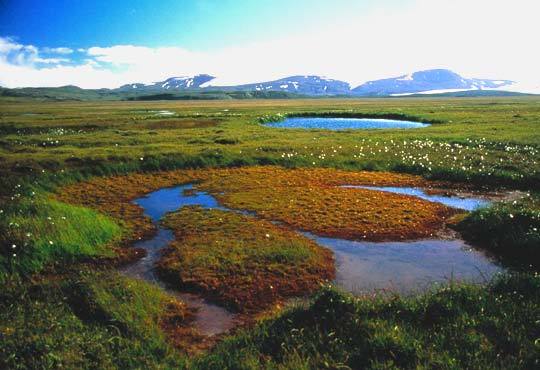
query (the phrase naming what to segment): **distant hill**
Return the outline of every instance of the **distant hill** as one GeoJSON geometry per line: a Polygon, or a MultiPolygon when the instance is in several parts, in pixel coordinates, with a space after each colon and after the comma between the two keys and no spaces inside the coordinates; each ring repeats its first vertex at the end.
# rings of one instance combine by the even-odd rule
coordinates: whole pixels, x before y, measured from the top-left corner
{"type": "Polygon", "coordinates": [[[215,87],[209,83],[206,88],[224,88],[228,90],[255,91],[279,91],[313,96],[320,95],[337,95],[350,94],[351,88],[349,83],[324,77],[312,75],[297,75],[271,81],[233,86],[215,87]]]}
{"type": "Polygon", "coordinates": [[[137,91],[101,89],[83,89],[73,86],[67,86],[65,87],[27,88],[8,89],[0,87],[0,96],[62,101],[122,100],[141,101],[170,100],[207,100],[230,99],[284,99],[305,98],[308,96],[279,91],[220,91],[216,90],[200,91],[194,91],[180,90],[167,92],[144,90],[137,91]]]}
{"type": "Polygon", "coordinates": [[[318,76],[292,76],[272,81],[238,85],[220,85],[214,84],[215,77],[205,74],[202,74],[189,77],[175,77],[150,84],[135,83],[124,85],[114,91],[135,91],[158,92],[211,90],[216,91],[265,91],[282,92],[307,95],[332,95],[349,94],[351,89],[349,83],[318,76]]]}
{"type": "Polygon", "coordinates": [[[121,100],[121,95],[109,89],[83,89],[76,86],[64,86],[62,87],[32,87],[9,89],[0,87],[0,96],[34,98],[52,100],[121,100]]]}
{"type": "Polygon", "coordinates": [[[199,99],[248,99],[281,98],[286,99],[304,97],[378,97],[401,96],[448,96],[452,97],[467,96],[514,96],[523,94],[503,91],[505,87],[509,87],[515,83],[509,80],[495,80],[471,78],[465,78],[454,72],[444,69],[433,69],[396,77],[370,81],[353,88],[347,82],[314,75],[297,75],[271,81],[237,85],[220,85],[219,79],[208,74],[200,74],[192,76],[172,77],[165,80],[151,83],[130,83],[114,89],[84,89],[74,86],[66,86],[54,88],[38,87],[18,88],[14,89],[0,88],[0,96],[23,97],[56,100],[176,100],[199,99]]]}

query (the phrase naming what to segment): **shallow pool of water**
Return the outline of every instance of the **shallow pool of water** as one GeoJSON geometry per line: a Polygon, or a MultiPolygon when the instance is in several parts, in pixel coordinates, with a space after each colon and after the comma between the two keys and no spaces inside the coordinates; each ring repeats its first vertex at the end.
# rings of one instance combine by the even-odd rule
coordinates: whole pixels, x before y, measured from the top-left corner
{"type": "Polygon", "coordinates": [[[157,116],[172,116],[176,114],[176,113],[171,111],[165,110],[161,110],[154,114],[157,116]]]}
{"type": "Polygon", "coordinates": [[[444,283],[454,280],[482,283],[487,281],[495,274],[503,270],[495,264],[481,252],[474,249],[461,240],[425,240],[402,242],[372,242],[354,241],[332,238],[311,236],[317,243],[331,249],[335,253],[336,263],[336,284],[355,294],[369,293],[378,290],[387,290],[403,293],[410,293],[423,291],[438,283],[444,283]]]}
{"type": "Polygon", "coordinates": [[[420,128],[430,126],[429,124],[411,121],[385,119],[365,118],[347,118],[325,117],[291,117],[277,122],[267,123],[265,126],[279,128],[292,128],[315,129],[341,130],[354,129],[407,129],[420,128]]]}
{"type": "Polygon", "coordinates": [[[135,200],[134,202],[143,208],[145,214],[151,217],[154,222],[160,220],[165,214],[179,209],[185,206],[190,206],[197,205],[206,208],[228,210],[225,208],[221,207],[215,198],[210,194],[203,192],[192,192],[193,184],[188,184],[180,186],[160,189],[135,200]]]}
{"type": "MultiPolygon", "coordinates": [[[[348,291],[359,294],[384,289],[405,293],[425,290],[435,283],[443,283],[452,280],[461,280],[473,282],[485,282],[502,269],[483,253],[472,248],[459,239],[449,240],[427,240],[396,242],[375,242],[353,241],[336,238],[321,237],[308,233],[303,234],[313,239],[320,245],[333,250],[336,260],[336,284],[348,291]]],[[[144,248],[148,253],[145,257],[124,268],[123,272],[129,276],[146,280],[156,284],[199,310],[196,316],[195,325],[203,334],[212,335],[227,331],[236,325],[237,316],[223,308],[208,302],[196,295],[169,289],[154,273],[154,266],[160,256],[161,251],[174,237],[172,231],[162,227],[158,222],[166,213],[177,210],[183,207],[196,205],[210,209],[219,209],[254,216],[254,213],[242,210],[233,210],[220,206],[216,199],[208,193],[193,191],[192,184],[157,190],[134,201],[144,209],[145,214],[151,217],[159,231],[152,239],[137,242],[134,247],[144,248]]],[[[408,189],[407,194],[418,196],[425,193],[416,191],[412,188],[395,188],[400,190],[408,189]]],[[[469,208],[480,204],[473,199],[467,199],[471,202],[460,205],[469,208]]],[[[447,197],[438,196],[430,201],[448,202],[447,197]]],[[[388,188],[372,188],[378,190],[388,188]]]]}
{"type": "Polygon", "coordinates": [[[450,207],[470,211],[487,206],[491,203],[489,200],[483,198],[467,196],[450,196],[435,194],[427,194],[423,189],[415,187],[384,187],[366,186],[346,185],[342,187],[354,188],[358,188],[372,190],[389,192],[413,196],[432,202],[440,203],[450,207]]]}

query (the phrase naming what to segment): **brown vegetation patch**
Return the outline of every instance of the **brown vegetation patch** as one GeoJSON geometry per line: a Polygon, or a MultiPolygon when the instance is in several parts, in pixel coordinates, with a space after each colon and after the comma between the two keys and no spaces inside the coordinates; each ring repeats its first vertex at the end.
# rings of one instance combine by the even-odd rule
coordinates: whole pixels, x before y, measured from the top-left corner
{"type": "Polygon", "coordinates": [[[83,182],[72,184],[64,187],[56,194],[59,200],[74,204],[83,205],[97,210],[116,218],[121,221],[128,231],[124,241],[128,242],[150,236],[156,231],[149,217],[144,216],[142,208],[132,202],[134,199],[161,188],[183,183],[201,180],[194,171],[172,171],[152,174],[146,174],[136,173],[124,176],[102,177],[83,182]]]}
{"type": "Polygon", "coordinates": [[[167,337],[169,341],[174,347],[183,352],[192,353],[196,353],[209,348],[215,343],[215,341],[201,334],[190,324],[194,318],[195,312],[184,303],[173,298],[165,307],[159,323],[161,328],[167,337]]]}
{"type": "Polygon", "coordinates": [[[232,208],[254,211],[263,218],[282,222],[294,228],[309,231],[319,235],[376,241],[413,239],[430,236],[444,224],[444,219],[456,212],[443,205],[427,201],[410,196],[363,189],[345,188],[341,185],[414,186],[427,186],[427,181],[415,176],[378,172],[351,172],[328,169],[301,169],[289,170],[280,168],[252,167],[229,170],[214,174],[200,184],[199,188],[214,194],[223,205],[232,208]]]}
{"type": "Polygon", "coordinates": [[[166,226],[174,231],[175,241],[170,244],[158,264],[158,271],[166,280],[185,290],[199,291],[230,308],[240,311],[258,311],[281,301],[287,297],[302,295],[313,291],[319,287],[321,283],[334,278],[334,261],[330,251],[317,245],[312,240],[290,230],[267,221],[236,213],[219,210],[206,210],[199,207],[187,207],[168,215],[163,222],[166,226]]]}
{"type": "Polygon", "coordinates": [[[142,209],[130,201],[158,189],[191,182],[199,183],[198,188],[210,192],[223,204],[231,208],[255,211],[257,215],[266,219],[280,221],[293,227],[323,235],[354,239],[375,240],[402,240],[429,236],[444,223],[444,218],[455,213],[450,208],[410,196],[363,189],[344,188],[340,185],[412,186],[429,187],[434,185],[418,176],[383,172],[361,171],[357,172],[329,169],[286,169],[279,167],[268,166],[225,169],[182,170],[151,173],[140,173],[104,178],[98,178],[64,187],[58,195],[59,200],[91,207],[121,220],[129,232],[125,239],[132,240],[149,236],[155,230],[151,220],[143,215],[142,209]]]}
{"type": "Polygon", "coordinates": [[[149,129],[167,129],[200,128],[216,126],[221,121],[217,119],[167,119],[165,120],[158,120],[146,122],[142,126],[149,129]]]}

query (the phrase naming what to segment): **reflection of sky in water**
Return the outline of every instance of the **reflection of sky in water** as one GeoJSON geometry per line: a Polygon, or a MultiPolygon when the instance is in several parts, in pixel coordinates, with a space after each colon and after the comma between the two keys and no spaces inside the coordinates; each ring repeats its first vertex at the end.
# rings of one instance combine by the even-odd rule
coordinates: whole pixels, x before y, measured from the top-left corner
{"type": "Polygon", "coordinates": [[[203,192],[194,192],[190,194],[184,194],[184,190],[191,190],[193,185],[189,184],[176,187],[160,189],[160,190],[153,192],[144,197],[135,200],[135,203],[142,207],[144,209],[144,213],[151,217],[153,221],[157,221],[163,217],[166,213],[174,211],[186,206],[198,205],[207,208],[212,208],[225,209],[220,207],[216,199],[212,196],[203,192]]]}
{"type": "Polygon", "coordinates": [[[292,117],[276,122],[267,123],[265,126],[279,128],[292,128],[315,129],[341,130],[354,129],[406,129],[426,127],[431,125],[423,123],[410,121],[383,119],[361,118],[342,118],[320,117],[292,117]]]}
{"type": "Polygon", "coordinates": [[[236,324],[236,315],[231,313],[224,308],[208,302],[199,296],[194,294],[169,289],[165,284],[158,279],[155,273],[154,266],[161,255],[161,250],[174,240],[174,235],[172,231],[161,227],[158,222],[165,214],[190,205],[197,205],[207,208],[220,208],[215,198],[207,194],[200,192],[186,195],[183,190],[191,190],[193,185],[185,185],[172,188],[165,188],[148,194],[144,197],[138,198],[134,202],[143,208],[146,215],[150,216],[157,227],[157,233],[153,238],[135,243],[134,247],[146,249],[147,255],[122,269],[123,273],[131,277],[142,279],[149,281],[160,286],[170,294],[179,298],[197,311],[192,324],[204,335],[213,335],[223,333],[233,328],[236,324]]]}
{"type": "Polygon", "coordinates": [[[479,198],[437,195],[432,195],[426,194],[421,188],[407,187],[387,187],[361,186],[347,185],[343,187],[383,191],[407,195],[411,195],[432,202],[440,203],[450,207],[471,211],[491,204],[488,200],[479,198]]]}
{"type": "Polygon", "coordinates": [[[316,242],[334,251],[336,258],[337,271],[336,282],[346,290],[356,293],[367,292],[376,289],[388,289],[399,292],[411,292],[418,291],[428,288],[434,283],[444,283],[452,279],[469,281],[481,283],[490,278],[501,269],[480,252],[470,248],[462,240],[425,240],[405,242],[373,242],[351,241],[340,239],[320,237],[314,237],[316,242]]]}

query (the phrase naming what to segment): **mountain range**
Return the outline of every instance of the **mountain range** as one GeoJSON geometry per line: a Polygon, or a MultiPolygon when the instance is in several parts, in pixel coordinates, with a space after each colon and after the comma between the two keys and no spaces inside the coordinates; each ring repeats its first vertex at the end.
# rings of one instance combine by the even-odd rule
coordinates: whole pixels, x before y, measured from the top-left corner
{"type": "Polygon", "coordinates": [[[377,97],[434,94],[462,94],[455,96],[497,95],[514,85],[514,81],[471,78],[467,78],[447,69],[431,69],[394,77],[370,81],[354,87],[347,82],[314,75],[297,75],[271,81],[237,85],[221,85],[216,77],[206,74],[199,74],[194,76],[172,77],[165,80],[148,84],[142,83],[130,83],[114,89],[81,89],[75,86],[68,86],[57,88],[22,88],[12,89],[0,88],[0,95],[9,96],[26,96],[59,99],[93,99],[146,100],[177,99],[211,99],[280,98],[319,96],[377,97]]]}
{"type": "Polygon", "coordinates": [[[445,92],[449,90],[474,90],[497,89],[514,84],[509,80],[471,79],[465,78],[456,73],[446,69],[431,69],[391,78],[369,81],[357,87],[351,87],[348,82],[312,75],[297,75],[271,81],[239,85],[222,85],[212,84],[216,77],[206,74],[184,77],[174,77],[150,84],[134,83],[121,86],[117,91],[145,91],[154,93],[160,92],[210,90],[229,91],[278,91],[312,96],[331,95],[382,96],[436,92],[445,92]]]}

